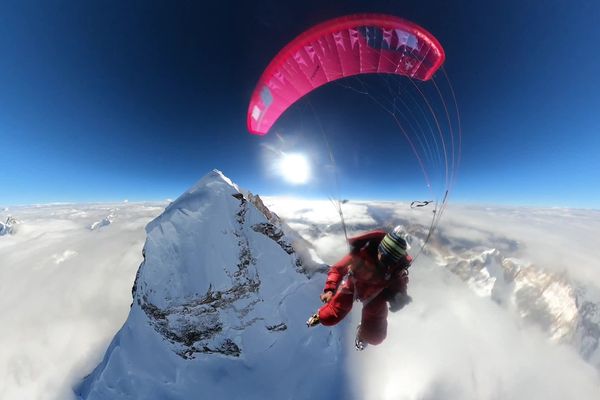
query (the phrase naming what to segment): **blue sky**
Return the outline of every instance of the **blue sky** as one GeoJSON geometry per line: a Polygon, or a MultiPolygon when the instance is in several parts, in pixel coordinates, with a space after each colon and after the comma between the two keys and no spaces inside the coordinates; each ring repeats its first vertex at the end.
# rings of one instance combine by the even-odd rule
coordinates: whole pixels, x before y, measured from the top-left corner
{"type": "MultiPolygon", "coordinates": [[[[0,205],[119,200],[155,200],[175,197],[215,167],[244,187],[263,194],[333,195],[332,180],[315,164],[321,184],[295,188],[270,175],[264,159],[265,144],[283,143],[277,137],[259,138],[249,135],[245,129],[247,102],[262,71],[279,49],[308,27],[327,19],[355,12],[384,12],[400,16],[422,25],[439,39],[447,53],[446,67],[458,99],[463,133],[462,160],[452,200],[456,202],[600,208],[600,121],[597,114],[600,109],[600,55],[598,51],[600,4],[596,1],[495,1],[328,1],[283,2],[274,0],[253,2],[222,1],[207,6],[201,2],[34,1],[2,2],[0,16],[0,205]]],[[[315,108],[336,156],[342,198],[389,199],[416,196],[424,178],[405,147],[391,136],[390,122],[362,97],[336,86],[320,91],[282,117],[281,135],[288,150],[310,151],[314,159],[328,157],[308,104],[315,108]]]]}

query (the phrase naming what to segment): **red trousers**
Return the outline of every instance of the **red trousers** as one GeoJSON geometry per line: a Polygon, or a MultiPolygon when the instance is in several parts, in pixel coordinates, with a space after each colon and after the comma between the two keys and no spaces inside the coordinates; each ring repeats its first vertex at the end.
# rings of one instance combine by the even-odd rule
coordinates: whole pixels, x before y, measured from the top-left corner
{"type": "MultiPolygon", "coordinates": [[[[367,343],[374,345],[380,344],[385,338],[387,333],[387,318],[388,310],[386,298],[381,291],[371,298],[363,299],[363,305],[360,332],[360,338],[367,343]]],[[[321,324],[328,326],[334,325],[340,322],[351,310],[355,299],[355,286],[350,280],[342,283],[337,292],[330,301],[319,309],[318,313],[321,324]]],[[[357,299],[362,297],[356,296],[357,299]]]]}

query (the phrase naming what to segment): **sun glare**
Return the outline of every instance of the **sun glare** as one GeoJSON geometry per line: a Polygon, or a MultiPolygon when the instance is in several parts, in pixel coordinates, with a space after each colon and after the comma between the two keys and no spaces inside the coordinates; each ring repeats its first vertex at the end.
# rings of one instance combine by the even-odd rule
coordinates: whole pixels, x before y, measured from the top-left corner
{"type": "Polygon", "coordinates": [[[304,184],[309,180],[310,174],[310,167],[307,159],[304,155],[296,153],[297,154],[283,154],[279,162],[279,173],[289,182],[293,184],[304,184]]]}

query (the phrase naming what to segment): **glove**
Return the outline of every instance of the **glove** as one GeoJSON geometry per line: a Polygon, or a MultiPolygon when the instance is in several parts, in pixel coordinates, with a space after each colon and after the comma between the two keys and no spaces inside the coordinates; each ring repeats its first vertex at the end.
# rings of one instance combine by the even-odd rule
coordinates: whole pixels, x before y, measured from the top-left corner
{"type": "Polygon", "coordinates": [[[390,305],[389,309],[391,313],[392,312],[396,312],[400,310],[405,306],[412,302],[412,297],[406,294],[397,294],[394,298],[389,301],[390,305]]]}
{"type": "Polygon", "coordinates": [[[327,290],[329,291],[326,291],[320,295],[320,298],[323,303],[328,303],[331,299],[333,296],[333,291],[327,290]]]}

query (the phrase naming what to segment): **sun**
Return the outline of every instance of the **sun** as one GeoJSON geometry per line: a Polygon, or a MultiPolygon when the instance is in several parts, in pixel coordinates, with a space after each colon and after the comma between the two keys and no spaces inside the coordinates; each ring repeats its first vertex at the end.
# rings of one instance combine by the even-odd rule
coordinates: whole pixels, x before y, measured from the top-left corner
{"type": "Polygon", "coordinates": [[[298,153],[290,154],[283,153],[278,164],[278,171],[285,180],[293,184],[303,184],[309,181],[310,175],[310,166],[306,156],[298,153]]]}

